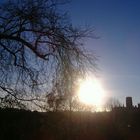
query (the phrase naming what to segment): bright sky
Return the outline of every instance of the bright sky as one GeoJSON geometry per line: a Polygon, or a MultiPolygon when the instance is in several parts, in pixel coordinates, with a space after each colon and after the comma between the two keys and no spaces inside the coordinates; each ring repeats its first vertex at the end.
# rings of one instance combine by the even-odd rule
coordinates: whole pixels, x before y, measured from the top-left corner
{"type": "Polygon", "coordinates": [[[140,102],[140,43],[140,0],[71,0],[71,3],[67,5],[66,9],[70,14],[73,25],[90,25],[95,27],[95,34],[100,37],[100,39],[90,40],[87,42],[86,46],[88,50],[93,50],[99,57],[100,55],[98,65],[100,69],[99,73],[98,73],[104,85],[106,91],[109,96],[115,97],[124,103],[125,103],[125,96],[132,96],[133,98],[134,104],[140,102]]]}
{"type": "MultiPolygon", "coordinates": [[[[95,34],[101,38],[99,39],[90,39],[85,46],[89,51],[91,50],[95,52],[99,57],[98,66],[100,70],[98,74],[101,80],[108,95],[116,98],[125,103],[125,96],[132,96],[133,98],[134,104],[140,102],[140,0],[71,0],[71,2],[65,6],[66,11],[68,11],[70,15],[73,24],[77,26],[82,25],[80,26],[89,25],[95,27],[95,34]]],[[[1,3],[4,0],[0,0],[1,3]]]]}

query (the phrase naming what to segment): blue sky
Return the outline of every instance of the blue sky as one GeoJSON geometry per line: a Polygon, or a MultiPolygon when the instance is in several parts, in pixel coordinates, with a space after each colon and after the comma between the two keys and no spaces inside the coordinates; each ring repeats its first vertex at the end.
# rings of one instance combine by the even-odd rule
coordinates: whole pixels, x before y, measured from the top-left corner
{"type": "Polygon", "coordinates": [[[124,103],[126,96],[132,96],[133,98],[134,104],[140,102],[140,1],[138,0],[71,0],[71,4],[67,5],[66,9],[70,14],[73,25],[80,26],[89,25],[95,27],[95,34],[101,38],[99,39],[89,39],[85,45],[86,48],[95,52],[99,58],[98,65],[100,69],[99,74],[102,81],[107,94],[116,98],[117,98],[124,103]]]}
{"type": "MultiPolygon", "coordinates": [[[[95,34],[101,38],[99,39],[90,39],[86,42],[85,46],[89,51],[91,50],[99,56],[98,67],[101,69],[98,73],[103,84],[105,90],[108,95],[117,98],[124,103],[126,96],[132,96],[133,98],[134,104],[140,102],[140,0],[71,0],[71,2],[65,6],[65,10],[69,12],[73,25],[78,26],[82,26],[89,25],[95,28],[95,34]]],[[[0,0],[1,3],[4,0],[0,0]]]]}

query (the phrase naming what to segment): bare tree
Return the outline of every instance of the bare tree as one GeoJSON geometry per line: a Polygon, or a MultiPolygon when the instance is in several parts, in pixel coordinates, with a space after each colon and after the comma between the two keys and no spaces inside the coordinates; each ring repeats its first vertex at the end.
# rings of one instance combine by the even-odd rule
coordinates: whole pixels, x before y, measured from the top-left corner
{"type": "Polygon", "coordinates": [[[65,1],[51,0],[7,0],[6,2],[0,5],[0,70],[0,105],[3,106],[7,105],[19,107],[27,105],[30,100],[33,104],[41,106],[36,101],[44,98],[42,93],[46,92],[47,94],[52,93],[52,88],[57,84],[57,94],[61,94],[69,96],[70,102],[71,102],[72,89],[74,84],[76,81],[77,76],[85,74],[87,68],[94,68],[95,64],[95,56],[92,61],[91,58],[82,47],[83,38],[91,36],[91,29],[80,29],[74,28],[67,17],[67,15],[60,12],[58,8],[60,3],[61,5],[65,1]]]}
{"type": "Polygon", "coordinates": [[[122,104],[118,99],[114,98],[109,98],[106,102],[104,108],[105,106],[105,109],[110,111],[115,108],[117,107],[121,107],[122,105],[122,104]]]}

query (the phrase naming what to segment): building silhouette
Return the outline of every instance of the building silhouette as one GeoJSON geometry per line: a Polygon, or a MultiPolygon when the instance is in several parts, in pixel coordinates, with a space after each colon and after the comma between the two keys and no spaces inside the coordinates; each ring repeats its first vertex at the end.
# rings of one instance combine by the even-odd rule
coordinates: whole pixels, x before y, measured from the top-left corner
{"type": "Polygon", "coordinates": [[[140,103],[137,104],[137,107],[136,105],[134,106],[133,104],[132,97],[126,97],[126,106],[122,105],[124,106],[116,106],[112,108],[112,111],[116,111],[114,112],[118,111],[116,112],[123,111],[139,111],[140,113],[140,103]]]}
{"type": "Polygon", "coordinates": [[[134,107],[133,106],[132,97],[126,97],[126,108],[130,109],[134,107]]]}

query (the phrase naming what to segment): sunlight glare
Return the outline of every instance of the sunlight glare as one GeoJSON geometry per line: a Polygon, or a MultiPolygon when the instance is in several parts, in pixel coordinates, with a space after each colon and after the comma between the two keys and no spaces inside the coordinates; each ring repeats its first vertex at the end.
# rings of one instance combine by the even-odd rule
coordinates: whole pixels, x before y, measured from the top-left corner
{"type": "Polygon", "coordinates": [[[101,108],[100,107],[103,103],[104,94],[103,87],[102,89],[101,85],[98,80],[94,78],[94,79],[89,78],[85,80],[86,81],[81,82],[80,87],[78,92],[78,96],[79,100],[85,104],[93,105],[97,107],[97,108],[101,108]]]}

